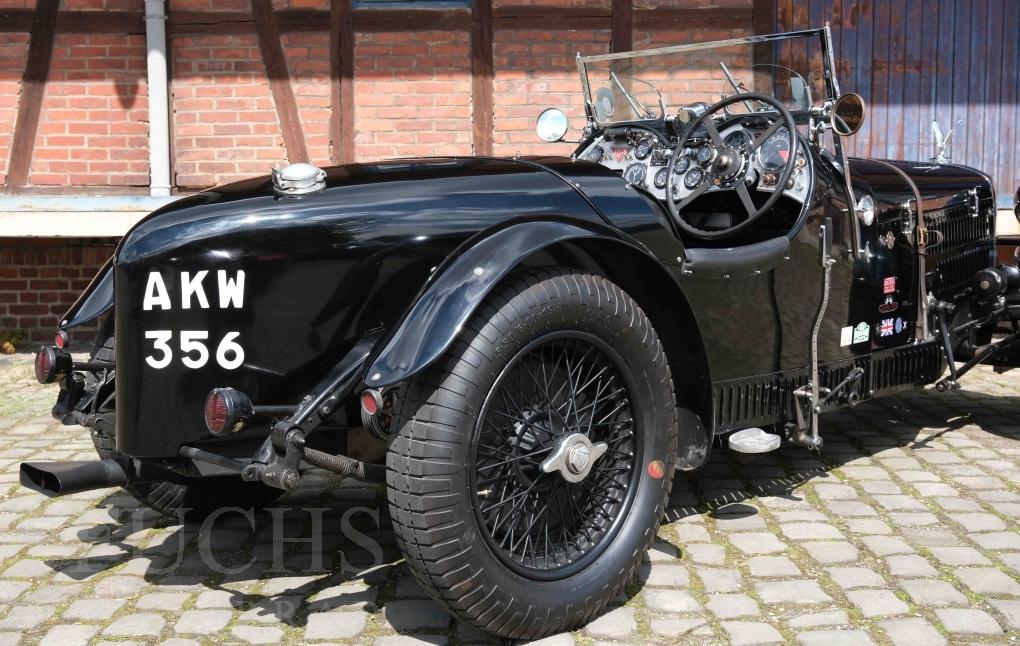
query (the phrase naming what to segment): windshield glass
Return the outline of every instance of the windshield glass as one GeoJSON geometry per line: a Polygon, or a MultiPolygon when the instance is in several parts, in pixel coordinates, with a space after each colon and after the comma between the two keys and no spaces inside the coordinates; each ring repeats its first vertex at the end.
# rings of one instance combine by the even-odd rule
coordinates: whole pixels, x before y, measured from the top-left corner
{"type": "MultiPolygon", "coordinates": [[[[821,30],[810,31],[605,55],[578,58],[588,104],[597,121],[602,124],[660,118],[692,106],[697,111],[699,103],[710,105],[738,92],[753,92],[772,96],[784,102],[792,112],[803,111],[830,98],[825,83],[821,30]]],[[[732,112],[763,110],[763,105],[748,102],[735,106],[732,112]]]]}

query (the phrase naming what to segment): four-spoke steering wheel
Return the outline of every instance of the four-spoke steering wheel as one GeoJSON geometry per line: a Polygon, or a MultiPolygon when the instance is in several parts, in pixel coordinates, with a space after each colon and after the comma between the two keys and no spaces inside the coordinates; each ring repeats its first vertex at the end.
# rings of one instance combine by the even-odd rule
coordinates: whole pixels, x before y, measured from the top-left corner
{"type": "MultiPolygon", "coordinates": [[[[730,236],[752,224],[770,210],[780,197],[794,170],[797,150],[796,123],[788,110],[777,98],[757,93],[739,93],[726,98],[712,105],[686,128],[673,150],[668,163],[666,193],[666,203],[678,226],[688,234],[704,240],[714,240],[730,236]],[[758,102],[774,108],[779,117],[755,138],[746,153],[727,147],[711,116],[730,105],[744,102],[758,102]],[[784,126],[790,136],[790,154],[771,195],[761,207],[755,206],[745,180],[751,157],[769,138],[784,126]],[[699,196],[712,187],[737,192],[746,213],[746,218],[734,225],[720,229],[707,230],[694,226],[680,212],[699,196]],[[678,201],[674,197],[674,183],[681,178],[674,173],[674,168],[687,144],[687,139],[702,125],[716,154],[699,185],[678,201]]],[[[755,112],[740,116],[757,118],[770,114],[755,112]]]]}

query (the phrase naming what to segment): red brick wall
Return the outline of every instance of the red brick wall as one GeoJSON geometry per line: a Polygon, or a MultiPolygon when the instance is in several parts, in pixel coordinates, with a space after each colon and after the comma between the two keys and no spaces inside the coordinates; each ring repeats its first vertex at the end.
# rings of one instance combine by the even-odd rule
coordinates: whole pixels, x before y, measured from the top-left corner
{"type": "Polygon", "coordinates": [[[244,177],[266,173],[273,163],[285,158],[282,136],[255,34],[227,33],[223,34],[189,35],[172,38],[173,61],[172,102],[174,168],[177,186],[198,188],[221,183],[244,177]]]}
{"type": "MultiPolygon", "coordinates": [[[[29,181],[39,187],[144,187],[148,185],[148,130],[145,43],[143,35],[81,34],[69,29],[57,33],[29,181]]],[[[195,189],[265,173],[286,155],[277,112],[254,29],[234,25],[206,34],[172,34],[170,99],[174,179],[178,188],[195,189]]],[[[354,112],[355,160],[472,153],[472,99],[470,31],[465,29],[409,32],[357,32],[354,45],[354,112]]],[[[570,153],[571,144],[543,144],[534,135],[534,120],[544,107],[560,107],[571,119],[573,139],[583,125],[583,111],[575,55],[609,52],[611,33],[607,20],[606,28],[573,30],[510,28],[497,22],[493,37],[493,150],[496,155],[570,153]]],[[[50,341],[55,323],[112,250],[107,241],[0,239],[0,330],[27,329],[35,341],[50,341]]],[[[309,156],[314,164],[330,163],[330,49],[327,31],[282,32],[281,42],[309,156]]],[[[28,35],[0,32],[0,183],[5,181],[28,35]]],[[[750,34],[751,24],[644,33],[637,25],[632,39],[636,48],[750,34]]],[[[172,0],[172,11],[251,13],[251,0],[172,0]]],[[[143,0],[63,0],[61,9],[143,11],[143,0]]],[[[611,0],[493,0],[496,9],[512,5],[546,5],[551,13],[564,6],[609,9],[611,0]]],[[[635,0],[635,8],[682,5],[748,8],[753,0],[635,0]]],[[[329,0],[272,0],[275,8],[329,10],[329,0]]],[[[0,0],[0,9],[35,7],[35,0],[0,0]]]]}
{"type": "MultiPolygon", "coordinates": [[[[115,241],[107,239],[44,239],[0,238],[0,334],[23,330],[30,342],[51,342],[60,317],[88,285],[98,270],[113,252],[115,241]]],[[[75,343],[86,344],[95,336],[95,324],[74,331],[72,339],[75,343]]],[[[79,345],[79,349],[88,349],[83,345],[79,345]]]]}
{"type": "Polygon", "coordinates": [[[471,154],[471,65],[469,35],[466,31],[423,31],[419,32],[357,33],[355,40],[355,154],[358,161],[409,156],[464,155],[471,154]]]}
{"type": "MultiPolygon", "coordinates": [[[[144,186],[148,184],[144,35],[86,34],[58,33],[31,170],[30,183],[40,186],[144,186]]],[[[256,33],[235,25],[220,32],[171,36],[171,100],[175,182],[182,189],[200,188],[262,173],[287,156],[256,33]]],[[[357,160],[472,153],[470,33],[466,30],[355,34],[354,93],[355,156],[357,160]]],[[[493,149],[496,154],[567,153],[570,144],[547,145],[535,139],[533,121],[543,107],[558,106],[570,116],[575,134],[584,122],[574,55],[608,52],[610,29],[559,30],[502,28],[498,22],[494,34],[493,149]]],[[[309,155],[312,162],[326,165],[330,158],[330,51],[327,31],[282,33],[281,41],[309,155]]],[[[4,180],[28,35],[0,33],[0,181],[4,180]]],[[[635,27],[635,48],[751,33],[749,24],[644,33],[635,27]]],[[[250,12],[250,0],[174,0],[171,10],[203,12],[250,12]]],[[[749,8],[753,0],[635,0],[635,9],[667,6],[749,8]]],[[[494,0],[494,7],[542,4],[552,13],[564,6],[610,9],[610,0],[494,0]]],[[[143,0],[64,0],[64,10],[143,10],[143,0]]],[[[274,8],[329,9],[329,0],[273,0],[274,8]]],[[[0,9],[35,5],[31,0],[0,0],[0,9]]]]}
{"type": "Polygon", "coordinates": [[[39,186],[147,186],[149,181],[148,149],[148,113],[144,35],[133,35],[58,33],[54,45],[50,73],[45,92],[30,173],[30,183],[39,186]]]}

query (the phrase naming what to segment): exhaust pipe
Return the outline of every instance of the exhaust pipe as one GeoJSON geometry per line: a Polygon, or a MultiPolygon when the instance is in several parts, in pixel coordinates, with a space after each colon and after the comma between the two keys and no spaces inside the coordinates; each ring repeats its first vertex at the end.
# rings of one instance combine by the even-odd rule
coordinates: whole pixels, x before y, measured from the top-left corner
{"type": "Polygon", "coordinates": [[[20,469],[20,481],[23,486],[42,493],[48,497],[55,497],[107,487],[121,486],[127,483],[128,477],[122,466],[114,459],[107,458],[102,460],[83,461],[22,463],[20,469]]]}

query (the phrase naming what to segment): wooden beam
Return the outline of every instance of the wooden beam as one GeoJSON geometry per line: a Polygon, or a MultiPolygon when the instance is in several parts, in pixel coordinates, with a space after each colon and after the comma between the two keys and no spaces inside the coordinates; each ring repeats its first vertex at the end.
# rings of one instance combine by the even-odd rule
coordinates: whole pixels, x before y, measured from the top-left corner
{"type": "Polygon", "coordinates": [[[752,23],[754,34],[759,35],[771,34],[777,31],[775,23],[777,9],[775,5],[775,0],[753,0],[752,13],[752,23]]]}
{"type": "Polygon", "coordinates": [[[278,27],[272,5],[272,0],[252,0],[252,14],[261,52],[277,113],[289,162],[308,162],[309,158],[297,107],[282,46],[278,27]]]}
{"type": "Polygon", "coordinates": [[[751,25],[753,11],[749,8],[722,8],[708,7],[692,9],[685,9],[670,7],[656,9],[635,10],[635,26],[639,29],[679,28],[722,27],[729,29],[751,25]]]}
{"type": "Polygon", "coordinates": [[[491,155],[493,151],[493,80],[494,72],[492,0],[473,0],[472,7],[471,58],[472,66],[472,145],[474,155],[491,155]]]}
{"type": "MultiPolygon", "coordinates": [[[[57,31],[75,33],[102,33],[145,34],[144,11],[97,11],[58,11],[57,24],[57,31]]],[[[30,31],[35,9],[2,9],[0,13],[0,33],[24,33],[30,31]]]]}
{"type": "MultiPolygon", "coordinates": [[[[633,0],[613,0],[613,8],[516,6],[493,7],[494,29],[589,30],[610,30],[613,14],[620,15],[633,0]]],[[[412,31],[417,29],[452,30],[470,29],[471,15],[466,9],[407,9],[403,10],[356,8],[352,12],[356,31],[372,32],[391,31],[412,31]]],[[[633,26],[644,29],[654,29],[658,26],[677,28],[689,25],[694,27],[715,26],[736,21],[745,23],[761,13],[752,8],[733,8],[699,7],[687,8],[662,7],[654,9],[631,8],[633,26]]],[[[144,33],[143,13],[134,11],[60,11],[58,19],[58,29],[79,33],[144,33]]],[[[170,10],[173,34],[199,34],[248,33],[252,28],[252,16],[246,12],[170,10]]],[[[322,32],[331,28],[332,11],[313,9],[281,9],[275,13],[279,32],[322,32]]],[[[0,13],[0,33],[23,33],[29,31],[33,14],[31,9],[2,9],[0,13]]]]}
{"type": "Polygon", "coordinates": [[[633,46],[634,9],[632,0],[612,0],[611,34],[611,52],[620,52],[631,51],[633,46]]]}
{"type": "Polygon", "coordinates": [[[353,86],[354,56],[354,37],[351,0],[331,0],[330,11],[330,67],[331,81],[330,85],[331,111],[329,128],[331,161],[335,164],[354,162],[354,90],[353,86]]]}
{"type": "Polygon", "coordinates": [[[30,38],[26,64],[22,79],[20,100],[11,143],[9,164],[6,182],[7,186],[23,186],[28,183],[30,169],[46,83],[48,77],[55,37],[59,0],[39,0],[30,28],[30,38]]]}
{"type": "Polygon", "coordinates": [[[554,9],[538,6],[514,6],[495,7],[493,11],[496,29],[506,30],[513,29],[540,29],[545,31],[566,29],[577,30],[609,30],[612,13],[610,9],[582,7],[558,7],[554,9]]]}
{"type": "Polygon", "coordinates": [[[353,11],[354,31],[359,32],[424,31],[429,30],[452,31],[464,31],[470,28],[471,12],[466,9],[368,9],[362,8],[353,11]]]}

